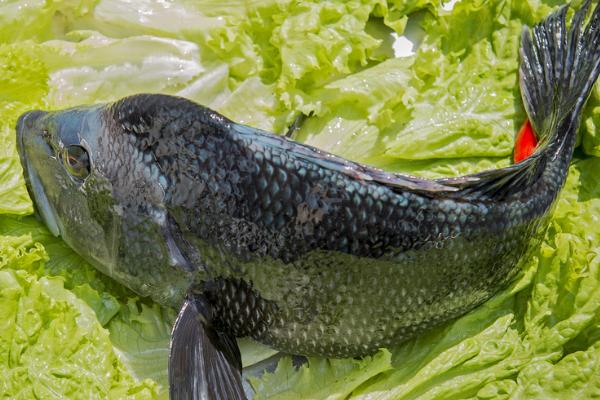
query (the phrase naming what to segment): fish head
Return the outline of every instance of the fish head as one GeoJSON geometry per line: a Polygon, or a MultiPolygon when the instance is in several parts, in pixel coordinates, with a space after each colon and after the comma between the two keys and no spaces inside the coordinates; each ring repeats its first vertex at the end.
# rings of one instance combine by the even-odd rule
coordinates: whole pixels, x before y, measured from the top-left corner
{"type": "Polygon", "coordinates": [[[17,147],[28,192],[33,201],[36,212],[53,235],[62,237],[65,242],[77,252],[90,258],[105,263],[109,263],[110,244],[105,241],[111,236],[106,230],[111,228],[118,216],[115,212],[111,182],[99,167],[98,158],[100,156],[98,138],[102,128],[98,106],[78,108],[55,112],[47,112],[36,110],[27,112],[20,116],[17,123],[17,147]],[[106,223],[107,217],[111,223],[106,223]]]}
{"type": "Polygon", "coordinates": [[[53,235],[59,236],[74,250],[99,270],[144,296],[150,296],[164,304],[179,296],[181,285],[189,280],[182,266],[186,262],[170,235],[167,214],[164,204],[166,180],[158,174],[160,168],[144,146],[139,134],[116,122],[111,104],[74,108],[55,112],[31,111],[22,115],[17,122],[17,145],[27,187],[37,213],[53,235]],[[177,290],[173,288],[175,279],[179,279],[177,290]]]}

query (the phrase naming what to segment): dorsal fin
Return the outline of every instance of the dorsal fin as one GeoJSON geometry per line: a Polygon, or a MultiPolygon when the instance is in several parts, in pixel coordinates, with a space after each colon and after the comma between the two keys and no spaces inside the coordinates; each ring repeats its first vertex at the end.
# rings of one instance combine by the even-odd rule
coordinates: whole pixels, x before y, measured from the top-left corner
{"type": "Polygon", "coordinates": [[[455,188],[456,192],[449,196],[459,196],[465,198],[489,199],[500,200],[511,194],[527,186],[530,182],[534,182],[540,175],[544,169],[546,158],[542,157],[537,153],[516,164],[503,168],[493,170],[489,170],[474,174],[453,178],[444,178],[436,180],[437,183],[455,188]]]}
{"type": "Polygon", "coordinates": [[[373,167],[350,161],[312,146],[298,143],[284,137],[278,136],[247,126],[235,124],[231,128],[240,135],[250,135],[255,140],[266,146],[278,148],[293,154],[297,157],[325,168],[339,172],[355,179],[382,184],[395,191],[409,191],[431,195],[440,195],[441,193],[458,191],[458,189],[440,182],[403,174],[392,173],[373,167]]]}
{"type": "Polygon", "coordinates": [[[184,119],[200,120],[206,123],[217,124],[224,129],[231,129],[239,135],[248,135],[265,146],[280,148],[287,152],[292,152],[298,157],[307,161],[339,172],[359,180],[375,182],[386,186],[395,191],[409,191],[432,195],[458,190],[434,181],[407,175],[391,173],[372,167],[350,161],[311,146],[297,143],[284,137],[275,135],[258,129],[234,123],[225,117],[211,110],[185,99],[167,95],[147,94],[141,94],[125,98],[113,104],[111,110],[115,119],[125,130],[143,134],[149,129],[152,124],[175,120],[182,126],[190,125],[184,119]]]}

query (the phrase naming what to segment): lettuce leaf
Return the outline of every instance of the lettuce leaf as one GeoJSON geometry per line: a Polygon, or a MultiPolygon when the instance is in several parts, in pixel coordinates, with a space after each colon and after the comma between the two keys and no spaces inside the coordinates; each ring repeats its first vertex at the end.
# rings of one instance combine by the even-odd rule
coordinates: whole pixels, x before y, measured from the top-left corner
{"type": "Polygon", "coordinates": [[[422,21],[426,34],[416,54],[408,61],[392,59],[326,86],[344,88],[347,92],[324,98],[321,90],[314,91],[314,96],[326,111],[304,126],[298,137],[314,145],[323,146],[333,141],[331,131],[342,131],[343,138],[326,148],[347,157],[379,165],[391,159],[420,160],[473,157],[506,157],[512,153],[514,133],[525,119],[517,86],[518,46],[522,25],[520,21],[496,17],[506,5],[504,1],[490,1],[485,6],[471,2],[459,2],[451,14],[436,16],[429,15],[422,21]],[[357,99],[352,92],[361,78],[370,95],[357,99]],[[353,110],[369,110],[368,115],[353,110]]]}
{"type": "Polygon", "coordinates": [[[582,124],[583,126],[582,143],[584,151],[588,154],[596,156],[600,156],[600,84],[597,83],[588,101],[590,103],[586,106],[586,110],[584,113],[582,124]]]}
{"type": "Polygon", "coordinates": [[[257,391],[255,399],[314,399],[341,400],[346,398],[360,384],[377,375],[391,369],[391,353],[386,350],[382,350],[372,356],[359,360],[332,360],[312,358],[303,366],[298,369],[295,368],[290,358],[285,358],[280,361],[275,372],[271,374],[267,374],[261,379],[250,379],[257,391]]]}
{"type": "Polygon", "coordinates": [[[466,56],[454,53],[444,54],[436,40],[436,46],[426,42],[417,53],[415,63],[415,78],[414,86],[418,88],[418,93],[409,105],[411,112],[408,124],[402,119],[382,132],[385,136],[386,153],[396,158],[409,159],[453,158],[464,157],[498,157],[510,155],[512,151],[514,133],[525,118],[519,106],[515,109],[515,102],[519,102],[519,95],[515,88],[517,72],[518,47],[515,39],[519,36],[521,26],[517,22],[490,32],[489,40],[482,40],[473,45],[466,56]]]}
{"type": "Polygon", "coordinates": [[[146,378],[158,383],[164,388],[168,388],[168,376],[167,372],[170,336],[173,323],[176,317],[174,310],[167,310],[156,304],[147,304],[138,302],[130,298],[127,303],[123,304],[117,317],[112,319],[107,327],[110,333],[111,342],[120,358],[136,376],[146,378]]]}
{"type": "MultiPolygon", "coordinates": [[[[283,132],[298,111],[311,112],[316,104],[306,104],[306,90],[321,86],[329,80],[351,73],[373,61],[378,61],[391,54],[391,48],[382,51],[390,31],[402,32],[409,12],[432,7],[433,0],[396,1],[389,4],[380,0],[341,2],[337,1],[309,1],[300,3],[288,0],[264,0],[249,2],[232,1],[226,3],[211,1],[196,3],[183,1],[173,3],[145,2],[133,4],[117,0],[101,0],[90,12],[72,23],[76,29],[98,31],[121,44],[124,50],[112,49],[110,53],[128,55],[127,49],[137,55],[137,47],[149,48],[145,44],[135,44],[134,37],[151,34],[156,42],[178,39],[199,47],[199,58],[207,62],[202,71],[194,71],[199,84],[208,83],[201,72],[205,71],[209,75],[217,70],[225,72],[226,80],[219,79],[218,88],[225,97],[252,78],[254,87],[260,83],[262,92],[271,91],[270,123],[262,126],[273,131],[283,132]],[[384,30],[373,28],[370,19],[382,20],[388,28],[384,30]]],[[[59,96],[103,99],[102,93],[110,93],[110,87],[119,82],[126,87],[126,77],[147,78],[145,84],[149,89],[171,94],[170,74],[192,72],[188,65],[179,64],[175,68],[156,64],[154,57],[148,70],[156,66],[162,73],[146,74],[146,65],[139,66],[141,59],[123,68],[117,59],[108,75],[101,70],[98,78],[98,65],[73,71],[67,70],[56,76],[56,87],[63,88],[63,74],[67,81],[66,91],[60,90],[59,96]],[[96,98],[96,86],[106,81],[110,82],[96,98]],[[86,80],[92,81],[87,85],[77,85],[86,80]],[[77,83],[69,87],[68,83],[74,79],[77,83]],[[142,74],[135,73],[135,69],[144,70],[142,74]],[[82,86],[90,91],[82,92],[82,86]]],[[[66,52],[81,55],[80,60],[105,61],[108,68],[112,66],[109,58],[104,58],[101,51],[81,52],[86,46],[79,46],[78,33],[71,32],[63,38],[77,43],[73,46],[66,44],[66,52]]],[[[72,60],[59,46],[51,50],[61,56],[55,58],[67,66],[72,60]]],[[[233,107],[225,107],[222,112],[234,119],[248,114],[236,113],[233,107]]],[[[197,100],[218,109],[218,103],[213,104],[214,98],[206,98],[204,91],[197,100]]],[[[130,89],[118,87],[118,93],[135,92],[135,84],[130,89]]]]}
{"type": "MultiPolygon", "coordinates": [[[[110,101],[139,92],[157,92],[181,95],[218,110],[234,120],[282,134],[300,113],[308,116],[294,138],[354,160],[426,177],[452,176],[509,165],[515,131],[525,118],[517,85],[518,48],[521,26],[539,21],[559,3],[552,0],[495,0],[459,1],[450,12],[432,0],[293,1],[289,0],[132,2],[118,0],[80,1],[65,0],[56,2],[13,2],[0,5],[0,102],[0,311],[3,315],[0,342],[0,393],[17,398],[45,397],[165,398],[167,358],[170,328],[176,313],[149,302],[97,272],[32,217],[20,217],[32,213],[15,148],[14,126],[20,113],[33,108],[61,108],[86,103],[110,101]],[[411,57],[393,59],[393,39],[412,26],[420,46],[411,57]],[[66,347],[69,357],[58,351],[66,347]]],[[[249,378],[258,398],[405,399],[573,398],[595,395],[598,346],[600,339],[599,232],[593,228],[600,211],[600,162],[584,154],[599,154],[600,90],[597,85],[582,122],[582,150],[577,156],[542,245],[523,264],[523,275],[497,296],[467,315],[403,344],[360,360],[328,360],[312,358],[298,370],[286,356],[272,373],[249,378]]],[[[244,367],[272,357],[275,351],[247,340],[240,340],[244,367]]]]}
{"type": "Polygon", "coordinates": [[[185,87],[196,77],[205,72],[199,57],[198,45],[190,42],[151,36],[135,36],[123,39],[113,39],[93,31],[78,31],[67,34],[64,40],[54,40],[46,42],[40,46],[40,57],[48,69],[50,78],[48,83],[49,89],[47,100],[49,106],[63,108],[83,104],[108,101],[143,91],[173,94],[185,87]]]}
{"type": "Polygon", "coordinates": [[[18,155],[16,151],[16,140],[14,129],[19,115],[28,109],[42,106],[42,99],[46,94],[48,90],[47,82],[48,74],[45,66],[36,54],[34,44],[27,42],[19,45],[0,44],[0,214],[6,213],[23,215],[31,213],[32,206],[25,187],[18,155]]]}
{"type": "Polygon", "coordinates": [[[513,398],[544,399],[590,399],[600,396],[600,376],[597,371],[600,366],[600,342],[587,349],[569,354],[555,364],[542,361],[528,366],[519,377],[518,386],[513,393],[513,398]]]}
{"type": "Polygon", "coordinates": [[[45,398],[49,399],[74,398],[152,399],[158,396],[157,385],[149,380],[135,381],[115,355],[107,331],[102,328],[92,310],[73,293],[65,289],[60,278],[38,277],[27,271],[38,269],[48,257],[42,246],[34,243],[30,236],[0,236],[0,311],[2,324],[0,336],[0,390],[5,397],[18,399],[45,398]]]}
{"type": "Polygon", "coordinates": [[[15,0],[11,0],[0,3],[0,43],[9,43],[21,40],[47,40],[67,30],[69,22],[88,13],[95,6],[96,0],[58,0],[54,1],[34,0],[29,1],[15,0]]]}

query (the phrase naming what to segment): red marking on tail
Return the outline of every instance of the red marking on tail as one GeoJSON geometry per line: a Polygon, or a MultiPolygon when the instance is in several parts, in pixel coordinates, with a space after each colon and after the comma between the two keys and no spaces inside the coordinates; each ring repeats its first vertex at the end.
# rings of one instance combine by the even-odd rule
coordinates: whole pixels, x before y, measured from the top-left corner
{"type": "Polygon", "coordinates": [[[526,120],[522,127],[517,135],[515,142],[514,155],[514,163],[519,162],[523,160],[532,155],[536,148],[538,143],[538,141],[529,120],[526,120]]]}

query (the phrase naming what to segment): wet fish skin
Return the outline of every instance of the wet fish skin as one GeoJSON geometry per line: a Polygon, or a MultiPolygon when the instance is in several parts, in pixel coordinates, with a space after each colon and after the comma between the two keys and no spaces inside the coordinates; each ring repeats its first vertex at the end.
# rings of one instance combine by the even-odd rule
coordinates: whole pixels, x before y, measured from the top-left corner
{"type": "MultiPolygon", "coordinates": [[[[248,335],[290,353],[336,356],[353,356],[371,353],[379,347],[390,346],[440,322],[454,317],[491,296],[517,273],[516,264],[556,195],[560,180],[550,175],[502,201],[465,199],[449,193],[416,193],[358,179],[342,170],[319,165],[328,159],[322,152],[227,121],[222,116],[182,99],[154,95],[129,98],[108,108],[104,120],[114,124],[107,142],[117,151],[128,151],[118,138],[134,137],[141,152],[148,153],[167,183],[163,202],[170,218],[170,233],[188,266],[197,266],[198,282],[217,280],[206,289],[220,317],[222,328],[240,336],[248,335]],[[147,124],[143,114],[155,116],[147,124]]],[[[124,168],[113,162],[115,174],[124,168]]],[[[134,182],[126,182],[122,188],[131,188],[134,182]]]]}

